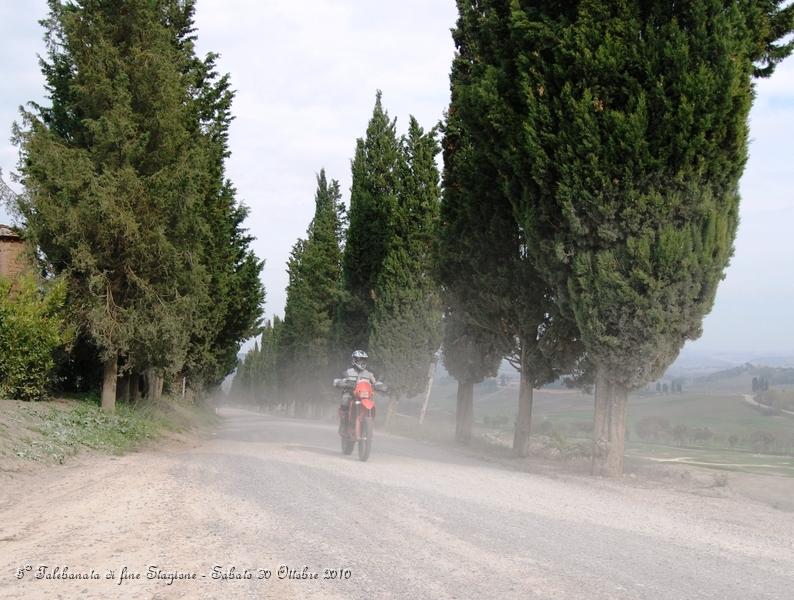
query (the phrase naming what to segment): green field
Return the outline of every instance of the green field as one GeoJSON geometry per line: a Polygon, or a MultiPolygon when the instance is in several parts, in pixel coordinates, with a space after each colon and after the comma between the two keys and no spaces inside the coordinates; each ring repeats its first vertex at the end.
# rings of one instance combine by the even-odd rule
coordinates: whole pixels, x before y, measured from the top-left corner
{"type": "MultiPolygon", "coordinates": [[[[766,416],[745,403],[741,394],[722,394],[718,395],[698,394],[678,394],[674,395],[632,396],[629,401],[628,414],[629,427],[632,431],[638,420],[647,417],[657,417],[666,419],[673,424],[683,424],[691,428],[708,427],[716,433],[729,435],[733,434],[745,435],[757,430],[764,430],[794,435],[794,419],[784,416],[766,416]]],[[[541,393],[545,400],[538,403],[536,414],[561,422],[593,418],[591,405],[574,407],[561,403],[557,405],[541,393]]]]}
{"type": "MultiPolygon", "coordinates": [[[[628,432],[627,455],[656,462],[677,462],[713,468],[779,475],[794,476],[794,418],[787,416],[764,415],[744,401],[743,394],[749,392],[741,385],[732,392],[723,385],[713,391],[702,386],[682,394],[659,394],[637,393],[630,397],[628,409],[628,432]],[[648,417],[664,419],[673,427],[684,426],[690,430],[707,428],[714,435],[709,440],[696,442],[690,439],[677,443],[670,438],[652,443],[638,439],[637,423],[648,417]],[[752,441],[767,431],[778,440],[763,453],[752,441]],[[729,444],[732,435],[734,448],[729,444]]],[[[593,414],[593,398],[576,390],[544,389],[535,391],[532,429],[536,432],[560,431],[570,441],[588,440],[593,414]]],[[[512,428],[517,410],[518,386],[500,387],[491,382],[475,389],[475,421],[481,430],[484,422],[493,423],[493,419],[501,419],[499,427],[506,432],[512,428]]],[[[441,423],[454,420],[456,384],[454,380],[446,378],[436,385],[431,396],[429,414],[434,421],[441,423]]],[[[418,409],[417,402],[406,406],[402,412],[410,413],[418,409]]]]}
{"type": "Polygon", "coordinates": [[[664,464],[684,464],[728,471],[738,471],[761,474],[794,477],[794,457],[760,454],[723,449],[675,448],[668,446],[631,442],[626,447],[626,455],[664,464]]]}
{"type": "MultiPolygon", "coordinates": [[[[746,434],[756,429],[775,431],[794,434],[794,419],[786,416],[765,416],[744,402],[742,396],[745,391],[709,393],[705,392],[660,395],[650,394],[633,394],[630,398],[628,412],[630,429],[643,417],[662,417],[673,423],[680,423],[692,427],[708,427],[717,432],[727,434],[746,434]]],[[[593,407],[593,397],[574,390],[545,389],[534,391],[534,416],[538,419],[546,418],[556,423],[587,422],[592,421],[593,407]]],[[[512,421],[517,412],[517,387],[477,386],[475,394],[475,419],[481,422],[484,416],[493,417],[506,416],[512,421]]],[[[446,380],[435,386],[429,407],[436,412],[454,414],[456,386],[455,380],[446,380]]]]}

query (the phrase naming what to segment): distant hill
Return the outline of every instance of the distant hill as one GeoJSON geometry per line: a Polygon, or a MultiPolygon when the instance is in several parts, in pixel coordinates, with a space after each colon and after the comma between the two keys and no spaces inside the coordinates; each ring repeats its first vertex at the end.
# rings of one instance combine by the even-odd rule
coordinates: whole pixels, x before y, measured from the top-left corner
{"type": "Polygon", "coordinates": [[[698,378],[694,381],[704,383],[711,383],[722,382],[739,378],[745,379],[755,377],[766,377],[770,385],[777,385],[794,384],[794,368],[788,367],[776,367],[764,365],[756,365],[748,363],[739,366],[719,371],[698,378]]]}
{"type": "Polygon", "coordinates": [[[665,375],[664,379],[683,377],[688,380],[695,381],[703,377],[720,372],[736,369],[743,369],[746,364],[769,367],[794,368],[794,351],[774,354],[769,352],[747,351],[706,351],[685,347],[665,375]]]}

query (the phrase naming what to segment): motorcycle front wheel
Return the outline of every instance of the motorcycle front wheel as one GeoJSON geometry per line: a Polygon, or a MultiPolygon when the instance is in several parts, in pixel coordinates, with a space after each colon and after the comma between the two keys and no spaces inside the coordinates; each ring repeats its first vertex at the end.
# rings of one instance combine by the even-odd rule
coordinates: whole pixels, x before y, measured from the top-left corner
{"type": "Polygon", "coordinates": [[[371,450],[373,429],[372,422],[372,418],[367,417],[361,420],[361,437],[358,443],[358,453],[360,461],[364,461],[368,460],[371,450]]]}

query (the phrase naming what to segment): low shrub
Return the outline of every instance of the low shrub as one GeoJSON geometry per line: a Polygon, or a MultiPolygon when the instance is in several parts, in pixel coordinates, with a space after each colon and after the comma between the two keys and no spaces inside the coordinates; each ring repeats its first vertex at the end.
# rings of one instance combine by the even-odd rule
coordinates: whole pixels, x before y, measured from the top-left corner
{"type": "Polygon", "coordinates": [[[49,282],[40,289],[33,276],[23,276],[12,285],[8,280],[0,279],[0,397],[24,400],[37,400],[45,398],[51,381],[54,365],[53,351],[67,344],[70,336],[66,324],[64,308],[66,296],[65,284],[61,281],[49,282]]]}

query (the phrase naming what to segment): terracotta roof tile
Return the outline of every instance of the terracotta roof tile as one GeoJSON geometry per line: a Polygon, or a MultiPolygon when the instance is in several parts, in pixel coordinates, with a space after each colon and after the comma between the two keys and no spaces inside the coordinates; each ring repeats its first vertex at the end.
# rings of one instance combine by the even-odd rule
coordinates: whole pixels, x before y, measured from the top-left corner
{"type": "Polygon", "coordinates": [[[10,238],[19,239],[19,234],[11,227],[0,223],[0,238],[10,238]]]}

